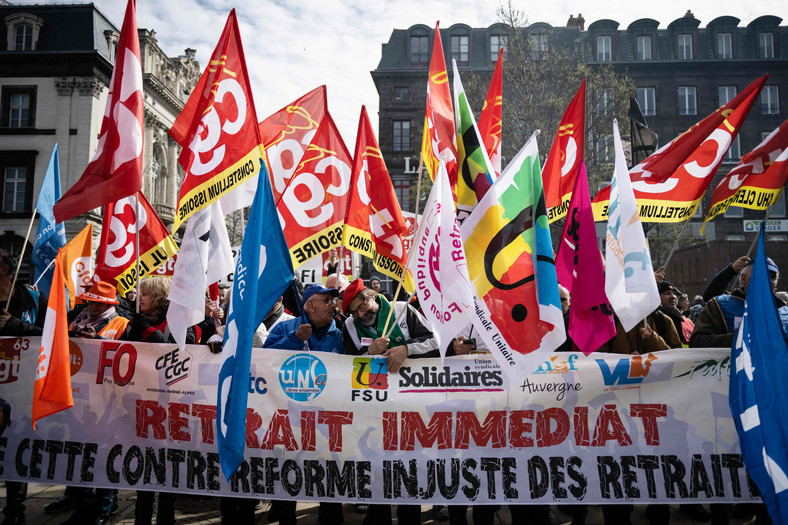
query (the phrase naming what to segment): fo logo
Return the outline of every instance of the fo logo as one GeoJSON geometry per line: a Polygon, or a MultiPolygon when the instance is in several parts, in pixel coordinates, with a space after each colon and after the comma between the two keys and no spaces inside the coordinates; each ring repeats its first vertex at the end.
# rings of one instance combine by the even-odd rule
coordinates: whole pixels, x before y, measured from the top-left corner
{"type": "Polygon", "coordinates": [[[651,368],[652,362],[658,358],[652,354],[648,354],[646,357],[638,355],[620,359],[612,370],[606,361],[602,359],[595,360],[599,366],[602,373],[604,382],[606,386],[623,385],[634,385],[642,383],[644,379],[648,374],[651,368]]]}
{"type": "Polygon", "coordinates": [[[387,360],[384,358],[358,357],[353,359],[353,368],[351,380],[351,400],[372,401],[372,400],[383,401],[387,400],[388,379],[387,360]]]}
{"type": "Polygon", "coordinates": [[[301,353],[288,358],[283,364],[279,372],[280,384],[284,392],[289,398],[300,402],[313,400],[324,390],[327,380],[327,370],[323,362],[313,354],[307,353],[301,353]]]}

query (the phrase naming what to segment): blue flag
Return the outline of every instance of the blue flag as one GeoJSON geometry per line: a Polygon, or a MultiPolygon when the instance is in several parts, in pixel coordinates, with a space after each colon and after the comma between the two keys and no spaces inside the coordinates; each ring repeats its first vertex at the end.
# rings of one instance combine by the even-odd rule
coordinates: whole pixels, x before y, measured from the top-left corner
{"type": "Polygon", "coordinates": [[[730,377],[729,403],[736,425],[745,466],[758,488],[774,523],[788,523],[788,419],[785,412],[788,406],[788,391],[785,387],[785,381],[788,376],[788,350],[780,316],[776,308],[772,285],[767,270],[763,233],[766,229],[762,222],[754,265],[747,290],[743,319],[735,338],[732,350],[734,370],[730,377]]]}
{"type": "Polygon", "coordinates": [[[45,296],[49,296],[54,269],[54,265],[50,266],[59,251],[66,243],[65,229],[63,223],[57,224],[53,212],[53,206],[61,196],[58,148],[57,142],[53,149],[35,207],[39,215],[38,226],[32,252],[32,258],[35,268],[35,280],[38,284],[38,288],[45,296]]]}
{"type": "Polygon", "coordinates": [[[247,402],[253,333],[293,279],[294,272],[289,252],[281,229],[266,168],[262,161],[258,184],[237,262],[222,351],[223,361],[219,375],[217,407],[217,440],[221,466],[227,479],[237,470],[243,459],[245,447],[247,402]]]}

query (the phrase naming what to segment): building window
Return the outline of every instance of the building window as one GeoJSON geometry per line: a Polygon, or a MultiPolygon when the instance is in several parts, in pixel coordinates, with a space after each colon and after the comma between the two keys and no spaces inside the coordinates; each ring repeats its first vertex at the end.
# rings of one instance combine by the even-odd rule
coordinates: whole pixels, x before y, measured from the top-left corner
{"type": "Polygon", "coordinates": [[[597,162],[601,164],[611,164],[613,161],[613,137],[610,135],[604,135],[598,137],[596,141],[596,148],[597,162]]]}
{"type": "Polygon", "coordinates": [[[689,60],[693,58],[693,49],[692,34],[678,34],[678,59],[683,60],[689,60]]]}
{"type": "Polygon", "coordinates": [[[36,88],[32,86],[17,87],[5,86],[2,91],[2,122],[0,126],[11,128],[31,128],[35,127],[35,116],[36,88]]]}
{"type": "Polygon", "coordinates": [[[732,37],[731,33],[717,33],[717,57],[721,59],[729,59],[733,58],[732,47],[732,37]]]}
{"type": "Polygon", "coordinates": [[[732,205],[728,208],[724,214],[725,218],[742,218],[744,215],[744,209],[741,207],[732,205]]]}
{"type": "Polygon", "coordinates": [[[652,116],[656,114],[655,103],[655,88],[651,87],[647,87],[645,88],[638,88],[637,93],[637,97],[638,103],[644,116],[652,116]]]}
{"type": "Polygon", "coordinates": [[[761,114],[777,114],[779,111],[779,101],[778,86],[767,86],[769,85],[763,87],[761,94],[761,114]]]}
{"type": "Polygon", "coordinates": [[[32,50],[33,30],[32,24],[20,24],[15,27],[15,42],[14,51],[21,51],[32,50]]]}
{"type": "Polygon", "coordinates": [[[409,91],[409,87],[405,86],[406,87],[394,87],[394,98],[393,96],[395,102],[409,102],[410,100],[409,91]]]}
{"type": "Polygon", "coordinates": [[[696,87],[678,87],[678,97],[679,115],[697,115],[696,96],[696,87]]]}
{"type": "Polygon", "coordinates": [[[9,51],[35,51],[40,30],[43,24],[43,19],[33,15],[25,13],[15,13],[4,18],[7,29],[7,34],[6,49],[9,51]]]}
{"type": "Polygon", "coordinates": [[[759,33],[759,58],[774,58],[774,44],[773,33],[759,33]]]}
{"type": "Polygon", "coordinates": [[[718,86],[718,104],[720,108],[729,102],[736,96],[737,92],[737,88],[734,86],[718,86]]]}
{"type": "Polygon", "coordinates": [[[597,115],[607,115],[612,113],[614,99],[613,95],[613,91],[609,89],[602,89],[598,91],[598,97],[596,107],[597,115]]]}
{"type": "Polygon", "coordinates": [[[762,143],[767,140],[766,139],[770,137],[773,132],[774,131],[762,131],[761,134],[761,143],[762,143]]]}
{"type": "Polygon", "coordinates": [[[504,56],[508,45],[508,35],[492,35],[490,38],[490,59],[493,63],[497,62],[498,56],[500,49],[504,49],[504,56]]]}
{"type": "Polygon", "coordinates": [[[597,61],[602,62],[608,62],[612,60],[612,40],[610,36],[598,36],[596,40],[597,46],[597,54],[596,52],[597,61]]]}
{"type": "Polygon", "coordinates": [[[651,45],[652,43],[651,36],[645,35],[647,36],[638,36],[636,40],[637,54],[637,60],[652,60],[652,49],[651,45]]]}
{"type": "Polygon", "coordinates": [[[733,140],[730,147],[726,153],[723,160],[725,162],[733,162],[738,163],[741,158],[740,141],[740,137],[738,134],[733,140]]]}
{"type": "Polygon", "coordinates": [[[410,209],[410,179],[406,179],[396,178],[392,180],[393,189],[403,211],[406,211],[410,209]]]}
{"type": "Polygon", "coordinates": [[[393,120],[393,151],[410,151],[410,120],[393,120]]]}
{"type": "Polygon", "coordinates": [[[451,55],[454,60],[456,60],[459,65],[468,65],[469,59],[469,37],[466,35],[456,35],[451,37],[451,55]]]}
{"type": "Polygon", "coordinates": [[[777,198],[774,204],[771,212],[770,217],[778,218],[782,218],[786,216],[785,192],[783,190],[777,198]]]}
{"type": "Polygon", "coordinates": [[[428,36],[410,36],[410,62],[414,65],[429,65],[429,40],[428,36]]]}
{"type": "Polygon", "coordinates": [[[3,213],[20,213],[26,211],[27,179],[27,167],[15,166],[17,167],[6,167],[4,171],[3,186],[3,213]]]}
{"type": "Polygon", "coordinates": [[[549,35],[546,33],[531,34],[529,37],[531,49],[531,56],[532,60],[545,60],[549,47],[549,35]]]}

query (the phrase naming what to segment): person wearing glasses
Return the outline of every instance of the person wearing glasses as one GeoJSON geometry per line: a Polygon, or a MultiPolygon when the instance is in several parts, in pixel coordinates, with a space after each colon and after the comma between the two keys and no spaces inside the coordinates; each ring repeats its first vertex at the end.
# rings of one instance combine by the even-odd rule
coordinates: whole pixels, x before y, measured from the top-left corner
{"type": "MultiPolygon", "coordinates": [[[[304,315],[280,322],[271,329],[264,343],[263,348],[273,348],[327,352],[343,354],[342,332],[335,326],[334,311],[339,293],[334,287],[330,289],[318,284],[310,284],[304,290],[302,298],[304,315]]],[[[267,518],[269,522],[277,521],[282,525],[296,525],[296,500],[273,500],[267,518]]],[[[339,525],[344,522],[341,503],[320,502],[317,522],[323,525],[339,525]]]]}
{"type": "Polygon", "coordinates": [[[338,329],[334,320],[334,311],[339,293],[334,287],[330,289],[318,284],[311,284],[304,289],[303,298],[303,305],[304,315],[277,324],[270,332],[264,344],[264,348],[274,347],[283,349],[319,351],[343,354],[342,332],[338,329]]]}

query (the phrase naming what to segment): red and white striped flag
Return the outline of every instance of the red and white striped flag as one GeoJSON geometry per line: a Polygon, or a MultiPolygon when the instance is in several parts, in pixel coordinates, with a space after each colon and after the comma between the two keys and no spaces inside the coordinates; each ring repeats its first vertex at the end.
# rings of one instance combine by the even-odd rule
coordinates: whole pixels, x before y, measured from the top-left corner
{"type": "Polygon", "coordinates": [[[62,247],[57,253],[52,284],[41,340],[38,362],[36,366],[32,411],[32,425],[35,430],[37,420],[73,406],[71,381],[66,299],[65,286],[62,269],[62,247]]]}

